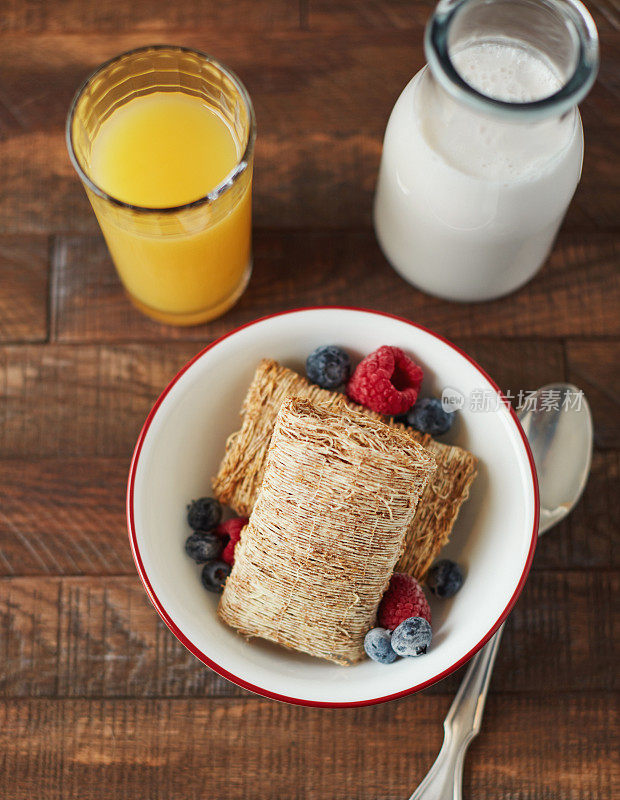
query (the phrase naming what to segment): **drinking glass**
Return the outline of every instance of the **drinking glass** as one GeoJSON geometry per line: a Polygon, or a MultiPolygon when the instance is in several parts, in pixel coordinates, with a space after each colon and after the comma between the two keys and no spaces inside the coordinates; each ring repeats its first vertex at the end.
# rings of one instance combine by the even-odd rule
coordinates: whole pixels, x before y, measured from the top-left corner
{"type": "Polygon", "coordinates": [[[168,324],[193,325],[218,317],[236,302],[246,288],[252,268],[251,233],[251,196],[254,146],[256,131],[254,111],[247,90],[233,72],[206,54],[183,47],[169,46],[147,46],[119,55],[98,68],[80,87],[72,103],[67,120],[66,135],[70,158],[81,180],[99,223],[120,278],[132,302],[146,315],[168,324]],[[205,187],[205,195],[183,205],[157,208],[132,205],[112,196],[92,179],[92,160],[93,144],[103,124],[116,111],[136,98],[157,92],[175,92],[198,98],[226,122],[234,138],[239,156],[234,168],[215,188],[205,187]]]}

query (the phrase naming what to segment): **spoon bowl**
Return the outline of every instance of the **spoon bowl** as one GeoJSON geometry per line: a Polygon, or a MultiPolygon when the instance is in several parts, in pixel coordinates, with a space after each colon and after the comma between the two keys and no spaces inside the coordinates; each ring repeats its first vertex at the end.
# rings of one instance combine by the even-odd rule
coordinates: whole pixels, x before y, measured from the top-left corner
{"type": "Polygon", "coordinates": [[[528,440],[535,463],[538,477],[540,504],[539,536],[568,514],[578,501],[585,487],[591,467],[593,443],[593,428],[591,411],[583,392],[573,385],[565,383],[552,383],[539,388],[528,400],[527,406],[518,412],[519,419],[528,440]]]}

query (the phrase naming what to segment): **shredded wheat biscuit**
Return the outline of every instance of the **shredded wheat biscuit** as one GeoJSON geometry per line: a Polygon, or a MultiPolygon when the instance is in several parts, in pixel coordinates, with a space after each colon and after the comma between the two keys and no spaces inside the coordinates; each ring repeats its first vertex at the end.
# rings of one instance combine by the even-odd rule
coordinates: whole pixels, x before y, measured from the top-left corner
{"type": "Polygon", "coordinates": [[[262,485],[247,526],[236,549],[234,567],[226,583],[218,611],[222,620],[247,636],[259,636],[288,647],[344,665],[364,658],[363,641],[366,633],[374,624],[378,605],[397,562],[420,495],[435,467],[434,457],[403,432],[344,406],[335,413],[301,398],[287,398],[280,408],[269,447],[262,485]]]}
{"type": "MultiPolygon", "coordinates": [[[[268,447],[278,412],[286,396],[303,397],[328,409],[336,410],[346,405],[374,419],[381,419],[380,415],[355,405],[338,393],[325,390],[308,382],[304,377],[270,359],[264,359],[259,364],[243,404],[242,412],[243,420],[241,428],[229,437],[225,454],[214,482],[214,491],[221,502],[228,505],[241,515],[250,516],[263,479],[268,447]]],[[[403,554],[397,566],[398,570],[414,575],[419,580],[423,580],[434,559],[448,540],[461,506],[468,497],[471,484],[476,475],[477,462],[475,457],[463,449],[434,441],[431,437],[389,420],[388,423],[403,430],[435,456],[437,468],[420,501],[417,513],[408,531],[403,554]]]]}

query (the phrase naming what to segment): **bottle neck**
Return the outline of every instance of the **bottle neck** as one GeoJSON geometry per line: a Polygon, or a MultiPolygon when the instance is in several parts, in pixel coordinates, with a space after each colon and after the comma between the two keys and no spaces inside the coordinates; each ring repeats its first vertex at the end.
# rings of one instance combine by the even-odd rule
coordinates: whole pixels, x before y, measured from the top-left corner
{"type": "Polygon", "coordinates": [[[497,119],[531,122],[564,115],[586,95],[595,79],[598,67],[598,38],[593,20],[579,0],[441,0],[426,29],[425,48],[428,63],[435,79],[450,96],[463,105],[497,119]]]}

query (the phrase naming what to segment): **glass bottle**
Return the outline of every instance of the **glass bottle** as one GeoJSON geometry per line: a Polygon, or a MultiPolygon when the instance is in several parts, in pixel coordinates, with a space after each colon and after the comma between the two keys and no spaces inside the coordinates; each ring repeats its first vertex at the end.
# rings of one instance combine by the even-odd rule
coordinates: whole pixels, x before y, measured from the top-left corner
{"type": "Polygon", "coordinates": [[[386,130],[374,206],[374,222],[378,240],[389,262],[406,280],[431,294],[457,301],[481,301],[505,295],[527,282],[545,261],[580,178],[583,155],[583,134],[577,104],[592,87],[598,67],[598,38],[593,19],[579,0],[441,0],[424,33],[427,64],[407,85],[395,105],[386,130]]]}

